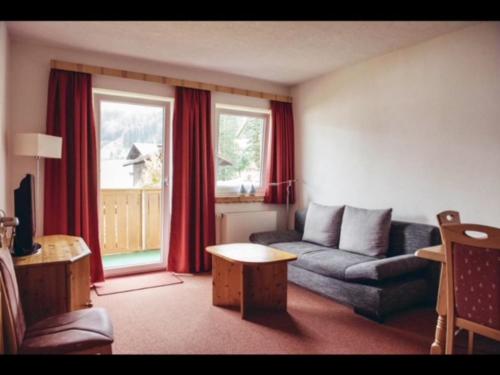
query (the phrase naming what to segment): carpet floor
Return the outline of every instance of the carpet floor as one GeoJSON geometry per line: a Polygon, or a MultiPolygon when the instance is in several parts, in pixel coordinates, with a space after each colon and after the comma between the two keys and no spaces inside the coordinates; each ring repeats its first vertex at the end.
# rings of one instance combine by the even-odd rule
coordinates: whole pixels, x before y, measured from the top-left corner
{"type": "MultiPolygon", "coordinates": [[[[417,308],[394,315],[381,324],[357,315],[348,307],[290,283],[288,291],[288,313],[260,313],[252,316],[247,320],[242,320],[238,311],[212,306],[212,279],[210,274],[191,276],[180,276],[184,283],[180,284],[111,295],[99,296],[92,292],[93,305],[107,308],[113,322],[115,334],[114,354],[427,354],[434,337],[436,314],[432,308],[417,308]]],[[[500,354],[500,344],[478,337],[476,343],[476,353],[500,354]]],[[[463,352],[466,344],[466,332],[461,332],[457,338],[458,353],[463,352]]]]}

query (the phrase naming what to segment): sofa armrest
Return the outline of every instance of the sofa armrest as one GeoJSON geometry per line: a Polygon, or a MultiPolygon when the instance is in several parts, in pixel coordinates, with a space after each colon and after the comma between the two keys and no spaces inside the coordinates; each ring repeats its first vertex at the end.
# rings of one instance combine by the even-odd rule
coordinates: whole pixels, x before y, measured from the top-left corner
{"type": "Polygon", "coordinates": [[[378,281],[387,279],[407,274],[424,269],[429,265],[429,261],[418,257],[412,254],[404,254],[406,255],[395,256],[377,260],[360,263],[347,268],[345,272],[345,278],[350,281],[363,280],[371,280],[378,281]]]}
{"type": "Polygon", "coordinates": [[[283,231],[274,231],[266,232],[252,233],[249,238],[250,242],[265,245],[269,245],[274,243],[289,242],[301,241],[302,237],[302,233],[294,230],[287,230],[283,231]]]}

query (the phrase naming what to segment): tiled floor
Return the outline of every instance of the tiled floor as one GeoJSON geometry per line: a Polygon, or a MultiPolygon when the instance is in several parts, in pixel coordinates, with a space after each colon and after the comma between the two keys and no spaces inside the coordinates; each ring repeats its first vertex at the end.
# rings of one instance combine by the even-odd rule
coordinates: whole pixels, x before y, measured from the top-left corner
{"type": "Polygon", "coordinates": [[[103,264],[105,269],[112,268],[130,266],[147,264],[156,263],[160,262],[161,256],[159,249],[153,249],[151,250],[147,250],[135,252],[118,254],[109,255],[103,256],[103,264]]]}

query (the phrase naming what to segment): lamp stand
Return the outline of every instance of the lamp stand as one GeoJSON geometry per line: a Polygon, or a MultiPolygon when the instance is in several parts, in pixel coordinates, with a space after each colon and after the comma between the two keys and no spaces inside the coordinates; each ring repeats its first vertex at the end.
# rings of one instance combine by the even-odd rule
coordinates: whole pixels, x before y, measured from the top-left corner
{"type": "Polygon", "coordinates": [[[290,222],[289,213],[289,201],[290,191],[292,184],[292,180],[288,180],[287,187],[286,207],[286,229],[289,230],[289,220],[290,222]]]}
{"type": "MultiPolygon", "coordinates": [[[[38,223],[37,217],[39,200],[39,186],[40,166],[40,156],[35,156],[36,162],[36,166],[35,187],[35,208],[34,206],[35,223],[39,224],[38,223]]],[[[35,232],[35,238],[37,235],[38,229],[38,225],[36,225],[35,232]]]]}
{"type": "Polygon", "coordinates": [[[292,183],[296,181],[294,180],[284,180],[286,181],[274,182],[268,184],[271,186],[278,186],[283,184],[287,184],[286,189],[286,230],[289,230],[289,217],[290,207],[289,209],[290,203],[290,193],[292,185],[292,183]]]}

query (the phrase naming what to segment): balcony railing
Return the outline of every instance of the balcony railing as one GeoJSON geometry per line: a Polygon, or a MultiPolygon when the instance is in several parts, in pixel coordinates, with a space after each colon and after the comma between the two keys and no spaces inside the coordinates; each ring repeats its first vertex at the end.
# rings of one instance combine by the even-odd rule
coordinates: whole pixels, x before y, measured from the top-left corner
{"type": "Polygon", "coordinates": [[[159,249],[161,244],[161,189],[101,189],[100,210],[101,217],[100,224],[100,237],[103,255],[141,251],[151,249],[159,249]]]}

